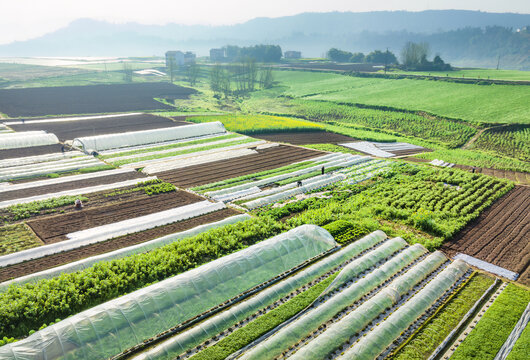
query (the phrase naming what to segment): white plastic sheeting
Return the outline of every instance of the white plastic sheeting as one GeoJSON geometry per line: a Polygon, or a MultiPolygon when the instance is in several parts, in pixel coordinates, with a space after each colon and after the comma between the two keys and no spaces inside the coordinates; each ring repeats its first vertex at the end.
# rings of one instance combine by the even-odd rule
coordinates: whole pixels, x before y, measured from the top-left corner
{"type": "Polygon", "coordinates": [[[358,280],[358,278],[362,273],[406,246],[406,242],[400,238],[395,238],[386,241],[381,245],[352,262],[342,269],[337,277],[319,298],[323,297],[329,291],[338,289],[331,285],[338,284],[340,286],[349,285],[324,302],[318,303],[318,298],[315,306],[300,314],[256,346],[245,353],[240,359],[258,359],[262,360],[276,358],[289,348],[315,331],[318,327],[331,319],[348,306],[352,304],[373,289],[380,285],[398,271],[425,253],[426,249],[416,246],[407,248],[388,261],[385,270],[376,270],[358,280]],[[335,281],[342,276],[342,280],[335,281]]]}
{"type": "Polygon", "coordinates": [[[141,178],[112,183],[108,184],[97,185],[89,187],[66,190],[58,192],[39,195],[23,198],[14,199],[12,200],[0,201],[0,209],[8,207],[14,205],[27,203],[36,201],[40,201],[65,196],[72,196],[91,193],[108,190],[121,188],[135,185],[141,182],[155,180],[158,178],[154,175],[153,177],[141,178]]]}
{"type": "Polygon", "coordinates": [[[150,130],[129,132],[88,137],[74,138],[73,145],[86,151],[96,150],[97,151],[132,146],[157,143],[167,141],[189,138],[206,135],[226,133],[226,130],[221,122],[212,122],[208,123],[196,124],[182,126],[172,127],[150,130]]]}
{"type": "Polygon", "coordinates": [[[515,272],[509,270],[493,264],[465,254],[459,253],[453,258],[456,260],[460,260],[464,261],[470,265],[471,265],[494,274],[514,281],[519,277],[519,274],[515,272]]]}
{"type": "Polygon", "coordinates": [[[55,161],[50,161],[43,163],[19,166],[0,169],[0,181],[16,179],[28,177],[69,171],[98,166],[107,165],[91,156],[80,157],[55,161]]]}
{"type": "Polygon", "coordinates": [[[167,160],[163,162],[145,166],[142,171],[147,174],[154,174],[165,171],[174,170],[187,167],[189,166],[203,164],[217,161],[224,160],[256,154],[259,153],[253,149],[244,148],[240,149],[225,151],[221,151],[210,153],[203,155],[193,156],[182,159],[182,158],[170,160],[167,160]]]}
{"type": "Polygon", "coordinates": [[[206,192],[206,195],[213,197],[239,191],[245,189],[256,186],[259,187],[274,183],[283,180],[303,175],[320,170],[323,166],[328,168],[338,166],[344,167],[367,161],[369,158],[356,155],[337,153],[332,156],[327,156],[324,160],[316,158],[310,160],[316,162],[322,162],[322,163],[314,166],[291,172],[270,177],[260,180],[246,183],[232,187],[215,191],[206,192]]]}
{"type": "Polygon", "coordinates": [[[84,180],[92,179],[100,177],[110,176],[117,175],[125,173],[132,173],[137,172],[133,169],[112,169],[110,170],[105,170],[97,172],[54,178],[47,179],[30,182],[26,182],[17,184],[11,184],[7,186],[0,188],[0,192],[27,189],[44,186],[53,185],[70,182],[84,180]]]}
{"type": "Polygon", "coordinates": [[[43,131],[29,131],[27,132],[18,132],[4,133],[0,135],[0,150],[31,147],[34,146],[50,145],[59,143],[57,136],[53,134],[49,134],[43,131]]]}
{"type": "Polygon", "coordinates": [[[333,175],[322,175],[311,179],[307,182],[302,181],[302,186],[287,190],[283,192],[267,196],[246,202],[242,204],[244,206],[249,209],[255,209],[282,200],[287,199],[296,195],[309,192],[329,185],[343,180],[347,177],[343,174],[337,174],[333,175]]]}
{"type": "Polygon", "coordinates": [[[452,263],[432,280],[427,285],[378,325],[373,328],[366,336],[364,336],[348,350],[338,357],[340,359],[374,359],[390,345],[404,331],[426,311],[454,284],[462,277],[469,268],[464,262],[457,260],[452,263]]]}
{"type": "Polygon", "coordinates": [[[229,132],[220,134],[207,135],[189,138],[175,140],[142,145],[126,147],[101,151],[98,153],[101,155],[113,155],[131,151],[157,148],[162,146],[166,146],[178,144],[182,144],[198,140],[213,139],[230,134],[232,134],[229,132]]]}
{"type": "Polygon", "coordinates": [[[386,158],[395,156],[393,153],[379,149],[376,145],[370,142],[361,141],[359,142],[343,143],[339,145],[369,154],[374,156],[386,158]]]}
{"type": "Polygon", "coordinates": [[[213,199],[217,201],[227,202],[231,201],[247,196],[254,194],[260,193],[260,189],[255,186],[250,188],[241,190],[227,194],[217,195],[219,196],[214,196],[213,199]]]}
{"type": "MultiPolygon", "coordinates": [[[[325,358],[348,341],[355,334],[360,332],[369,324],[388,308],[397,304],[403,296],[443,264],[447,259],[441,252],[435,252],[427,257],[397,278],[372,297],[362,303],[354,310],[338,321],[328,326],[324,331],[294,354],[293,359],[315,360],[325,358]]],[[[372,289],[382,284],[411,262],[410,254],[405,259],[400,259],[403,255],[399,254],[359,281],[350,295],[350,302],[354,299],[360,299],[361,289],[365,289],[369,282],[372,289]]],[[[421,251],[417,247],[415,256],[427,253],[425,248],[421,251]]],[[[331,302],[336,302],[334,297],[331,302]]],[[[412,251],[412,247],[406,250],[412,251]]],[[[345,302],[343,306],[349,303],[345,302]]]]}
{"type": "Polygon", "coordinates": [[[217,145],[231,142],[244,140],[249,138],[245,136],[241,136],[233,138],[219,140],[203,143],[191,145],[172,148],[168,149],[152,151],[148,152],[144,152],[131,155],[122,156],[118,156],[111,158],[105,158],[106,161],[111,163],[117,161],[133,159],[146,157],[154,155],[161,155],[180,151],[184,151],[208,146],[217,145]]]}
{"type": "Polygon", "coordinates": [[[294,188],[298,185],[297,184],[293,182],[282,186],[274,187],[270,189],[261,191],[257,193],[253,193],[239,198],[236,200],[249,200],[254,199],[258,197],[268,196],[274,194],[280,193],[290,189],[294,188]]]}
{"type": "Polygon", "coordinates": [[[42,279],[46,279],[55,277],[63,273],[70,273],[88,268],[96,263],[118,259],[140,253],[144,253],[163,246],[183,239],[188,238],[207,231],[211,229],[247,220],[251,218],[249,214],[240,214],[223,219],[219,221],[203,225],[181,232],[172,234],[135,245],[99,255],[91,257],[57,267],[42,271],[4,282],[0,284],[0,292],[6,290],[10,284],[14,284],[21,285],[26,283],[35,282],[42,279]]]}
{"type": "Polygon", "coordinates": [[[305,225],[186,272],[79,313],[35,333],[27,338],[0,348],[0,359],[106,359],[123,351],[208,310],[336,246],[335,242],[330,234],[322,228],[312,225],[305,225]]]}
{"type": "Polygon", "coordinates": [[[177,163],[183,160],[185,161],[189,158],[193,158],[198,157],[211,155],[220,154],[225,151],[231,151],[250,148],[266,142],[262,140],[253,142],[249,142],[242,144],[235,145],[231,145],[221,148],[212,149],[183,154],[179,155],[169,156],[147,160],[141,160],[141,158],[134,162],[122,165],[122,167],[132,167],[136,168],[146,166],[164,166],[164,164],[172,164],[177,163]]]}
{"type": "Polygon", "coordinates": [[[3,267],[61,252],[70,250],[103,241],[116,237],[188,219],[222,209],[225,207],[223,203],[212,203],[207,200],[200,202],[144,216],[80,231],[73,233],[67,234],[68,240],[25,250],[2,256],[0,256],[0,267],[3,267]]]}
{"type": "Polygon", "coordinates": [[[187,330],[180,333],[159,344],[153,348],[135,357],[134,360],[155,359],[172,359],[212,337],[220,333],[231,326],[280,299],[317,278],[334,269],[338,266],[383,241],[386,237],[385,233],[379,230],[366,236],[338,251],[328,256],[294,275],[271,286],[252,297],[243,301],[187,330]]]}
{"type": "Polygon", "coordinates": [[[70,151],[63,153],[57,153],[41,155],[32,156],[24,157],[18,157],[0,160],[0,168],[4,168],[8,167],[25,165],[41,163],[49,161],[53,161],[75,157],[85,155],[81,152],[77,151],[70,151]]]}
{"type": "Polygon", "coordinates": [[[449,167],[450,168],[455,166],[455,164],[453,163],[448,163],[442,160],[438,159],[435,159],[428,163],[435,166],[445,167],[449,167]]]}

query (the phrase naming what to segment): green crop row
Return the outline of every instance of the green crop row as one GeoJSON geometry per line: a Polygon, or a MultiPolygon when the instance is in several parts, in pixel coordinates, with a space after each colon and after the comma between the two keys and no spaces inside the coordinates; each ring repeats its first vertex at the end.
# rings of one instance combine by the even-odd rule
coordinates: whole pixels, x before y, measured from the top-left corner
{"type": "Polygon", "coordinates": [[[0,228],[0,255],[5,255],[38,246],[42,244],[32,232],[28,229],[26,225],[22,224],[16,224],[14,225],[7,225],[0,228]]]}
{"type": "Polygon", "coordinates": [[[489,129],[483,132],[472,145],[472,148],[476,149],[485,150],[500,154],[526,162],[530,162],[530,124],[515,124],[507,126],[499,127],[489,129]]]}
{"type": "Polygon", "coordinates": [[[414,334],[412,339],[395,354],[391,358],[400,360],[413,359],[427,359],[434,351],[437,347],[459,323],[464,316],[473,306],[494,281],[491,277],[481,274],[477,274],[447,302],[418,332],[414,334]]]}
{"type": "Polygon", "coordinates": [[[451,358],[455,360],[472,359],[479,359],[484,360],[493,359],[504,343],[530,301],[530,292],[513,284],[509,284],[494,302],[474,328],[456,350],[451,358]]]}
{"type": "Polygon", "coordinates": [[[336,125],[350,124],[374,129],[378,129],[393,135],[410,136],[436,142],[452,148],[465,144],[476,132],[476,128],[460,121],[428,116],[423,116],[412,113],[364,108],[349,104],[324,101],[294,100],[298,115],[311,120],[326,122],[330,122],[336,125]]]}
{"type": "Polygon", "coordinates": [[[73,315],[81,311],[148,285],[191,269],[225,255],[242,249],[259,241],[275,235],[285,229],[282,225],[264,217],[250,219],[246,221],[211,230],[205,233],[173,243],[153,251],[107,262],[98,263],[86,269],[73,273],[63,274],[54,278],[41,280],[35,284],[13,285],[0,295],[0,336],[19,337],[27,335],[31,330],[38,329],[44,324],[73,315]]]}
{"type": "Polygon", "coordinates": [[[231,354],[242,348],[291,318],[311,304],[327,287],[338,274],[334,274],[303,292],[297,295],[285,303],[254,320],[242,328],[235,331],[214,345],[207,348],[190,358],[190,360],[211,360],[213,359],[220,360],[224,359],[231,354]]]}
{"type": "Polygon", "coordinates": [[[80,199],[82,201],[88,200],[88,198],[83,196],[63,196],[57,198],[35,201],[27,203],[13,205],[7,208],[7,210],[11,216],[10,216],[14,221],[28,218],[34,215],[38,215],[41,211],[46,210],[50,210],[67,205],[73,205],[76,199],[80,199]]]}

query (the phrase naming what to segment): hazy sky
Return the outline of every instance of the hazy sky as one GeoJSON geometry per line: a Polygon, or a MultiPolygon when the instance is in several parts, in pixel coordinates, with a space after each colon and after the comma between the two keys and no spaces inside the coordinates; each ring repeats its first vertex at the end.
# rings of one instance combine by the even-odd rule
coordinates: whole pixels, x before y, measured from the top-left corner
{"type": "Polygon", "coordinates": [[[230,24],[242,22],[257,17],[277,17],[307,12],[348,11],[358,12],[384,10],[401,10],[418,11],[430,9],[458,9],[479,10],[489,12],[507,12],[530,13],[530,0],[380,0],[376,1],[356,0],[209,0],[40,0],[0,0],[0,44],[37,37],[65,26],[70,22],[79,18],[90,18],[119,23],[128,22],[136,22],[146,24],[164,24],[170,22],[185,24],[230,24]]]}

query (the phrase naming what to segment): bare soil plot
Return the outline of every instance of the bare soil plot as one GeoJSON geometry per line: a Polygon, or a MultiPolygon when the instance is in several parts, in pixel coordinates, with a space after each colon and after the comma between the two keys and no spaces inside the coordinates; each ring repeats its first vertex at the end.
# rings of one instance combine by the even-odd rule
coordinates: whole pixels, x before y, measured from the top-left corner
{"type": "MultiPolygon", "coordinates": [[[[518,172],[505,170],[501,170],[485,168],[475,168],[475,172],[483,174],[500,178],[505,178],[519,183],[524,184],[530,185],[530,174],[528,173],[518,172]]],[[[465,170],[472,171],[472,167],[470,166],[459,165],[455,165],[456,168],[464,169],[465,170]]]]}
{"type": "Polygon", "coordinates": [[[349,142],[357,140],[355,139],[344,135],[323,131],[307,131],[303,132],[280,132],[261,134],[252,135],[252,137],[274,142],[278,142],[287,143],[295,145],[320,144],[328,143],[335,144],[342,142],[349,142]]]}
{"type": "Polygon", "coordinates": [[[93,256],[98,255],[148,241],[156,238],[190,229],[200,225],[215,222],[234,215],[238,214],[238,212],[229,208],[221,210],[183,221],[151,229],[141,232],[124,236],[65,252],[2,268],[0,268],[0,282],[41,271],[72,262],[93,256]]]}
{"type": "Polygon", "coordinates": [[[41,219],[26,222],[41,239],[45,244],[55,243],[66,239],[66,234],[107,224],[111,224],[117,222],[175,208],[203,200],[203,198],[184,191],[176,191],[157,195],[153,195],[146,198],[119,202],[104,206],[88,208],[62,215],[58,215],[41,219]]]}
{"type": "Polygon", "coordinates": [[[186,88],[163,82],[150,83],[117,84],[107,85],[75,86],[13,89],[0,89],[0,112],[12,117],[28,117],[48,115],[102,113],[152,110],[161,109],[174,109],[169,106],[158,102],[153,98],[183,99],[196,92],[194,89],[186,88]]]}
{"type": "Polygon", "coordinates": [[[17,190],[2,192],[0,194],[0,201],[4,201],[17,199],[40,195],[54,193],[63,191],[89,187],[98,185],[111,184],[118,182],[135,179],[145,178],[146,177],[143,173],[137,172],[128,172],[126,173],[116,174],[81,180],[77,180],[56,184],[42,186],[26,189],[17,190]]]}
{"type": "Polygon", "coordinates": [[[513,271],[520,273],[520,281],[528,285],[530,284],[530,273],[529,269],[530,261],[530,187],[517,186],[500,199],[474,221],[468,225],[450,241],[442,246],[442,250],[452,256],[458,253],[464,253],[513,271]]]}
{"type": "Polygon", "coordinates": [[[147,130],[178,126],[188,123],[175,122],[168,118],[147,114],[135,115],[107,118],[74,121],[33,123],[16,125],[9,125],[14,131],[21,131],[44,130],[57,136],[61,141],[70,140],[79,137],[119,133],[133,131],[147,130]]]}
{"type": "MultiPolygon", "coordinates": [[[[55,153],[61,153],[63,145],[61,144],[51,144],[53,145],[32,146],[34,147],[18,148],[14,149],[0,150],[0,160],[32,156],[43,155],[55,153]]],[[[68,149],[66,148],[63,150],[68,151],[68,149]]]]}
{"type": "Polygon", "coordinates": [[[312,158],[325,154],[325,153],[314,150],[283,145],[278,146],[261,150],[256,154],[199,165],[192,166],[181,169],[157,173],[157,177],[163,180],[174,184],[180,187],[188,188],[223,180],[239,176],[276,168],[312,158]]]}

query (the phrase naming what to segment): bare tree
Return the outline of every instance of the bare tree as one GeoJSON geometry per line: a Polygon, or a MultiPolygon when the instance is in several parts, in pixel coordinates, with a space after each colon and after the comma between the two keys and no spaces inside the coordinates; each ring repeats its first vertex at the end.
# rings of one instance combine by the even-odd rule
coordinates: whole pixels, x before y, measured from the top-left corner
{"type": "Polygon", "coordinates": [[[171,83],[173,83],[175,78],[176,73],[178,68],[178,66],[173,56],[170,56],[168,64],[167,69],[169,73],[171,83]]]}
{"type": "Polygon", "coordinates": [[[197,79],[199,74],[200,69],[198,65],[194,62],[191,62],[186,68],[186,76],[188,83],[192,86],[193,86],[197,83],[197,79]]]}
{"type": "Polygon", "coordinates": [[[430,48],[429,44],[425,42],[417,43],[411,42],[407,42],[403,48],[401,52],[402,63],[407,67],[414,66],[420,64],[422,60],[426,59],[430,52],[430,48]]]}
{"type": "Polygon", "coordinates": [[[133,71],[131,65],[127,62],[123,62],[123,80],[128,83],[132,82],[133,76],[133,71]]]}

